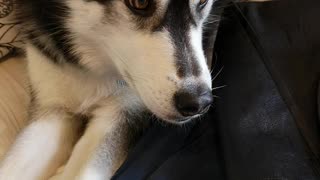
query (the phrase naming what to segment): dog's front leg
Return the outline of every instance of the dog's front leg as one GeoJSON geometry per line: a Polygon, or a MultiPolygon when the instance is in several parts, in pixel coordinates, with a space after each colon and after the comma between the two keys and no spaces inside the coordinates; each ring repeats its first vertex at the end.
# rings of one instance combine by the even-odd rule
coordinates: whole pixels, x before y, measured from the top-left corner
{"type": "Polygon", "coordinates": [[[113,174],[121,164],[126,155],[124,139],[122,139],[123,135],[125,120],[121,114],[121,110],[113,105],[101,107],[94,112],[94,116],[91,120],[84,134],[76,145],[69,160],[60,177],[54,179],[67,180],[106,180],[111,178],[113,174]]]}
{"type": "Polygon", "coordinates": [[[13,146],[5,158],[1,163],[0,168],[0,180],[45,180],[53,174],[59,166],[65,162],[70,154],[75,141],[76,141],[80,122],[75,122],[75,120],[63,110],[52,110],[50,109],[37,114],[31,124],[22,132],[13,146]]]}

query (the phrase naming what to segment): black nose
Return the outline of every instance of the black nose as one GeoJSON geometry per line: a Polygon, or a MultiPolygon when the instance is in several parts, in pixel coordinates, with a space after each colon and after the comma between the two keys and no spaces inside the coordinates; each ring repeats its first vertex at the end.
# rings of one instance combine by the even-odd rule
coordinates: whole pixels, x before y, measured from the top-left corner
{"type": "Polygon", "coordinates": [[[175,103],[176,107],[180,114],[187,117],[203,113],[206,109],[207,110],[210,105],[213,101],[213,96],[210,90],[203,92],[198,95],[194,93],[184,92],[182,92],[176,93],[175,98],[175,103]]]}

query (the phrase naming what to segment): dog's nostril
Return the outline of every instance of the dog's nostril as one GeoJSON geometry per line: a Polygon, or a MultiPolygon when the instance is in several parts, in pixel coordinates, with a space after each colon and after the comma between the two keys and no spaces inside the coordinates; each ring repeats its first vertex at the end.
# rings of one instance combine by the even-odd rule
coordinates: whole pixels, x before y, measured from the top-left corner
{"type": "Polygon", "coordinates": [[[211,91],[209,91],[200,95],[197,95],[185,92],[181,92],[176,94],[175,97],[175,101],[177,110],[184,116],[191,116],[196,115],[201,113],[208,108],[213,101],[213,97],[211,91]]]}

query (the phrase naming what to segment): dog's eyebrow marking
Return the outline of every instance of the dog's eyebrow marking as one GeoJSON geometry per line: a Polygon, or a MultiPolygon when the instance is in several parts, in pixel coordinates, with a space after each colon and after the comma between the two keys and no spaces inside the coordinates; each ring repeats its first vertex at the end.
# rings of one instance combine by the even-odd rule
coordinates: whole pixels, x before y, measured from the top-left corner
{"type": "Polygon", "coordinates": [[[191,12],[190,7],[189,1],[183,0],[173,0],[168,3],[168,8],[162,21],[160,25],[155,31],[160,31],[166,29],[169,33],[174,44],[175,49],[177,76],[181,78],[194,75],[195,76],[200,76],[201,70],[194,53],[190,41],[190,36],[191,26],[197,26],[196,22],[191,12]]]}
{"type": "Polygon", "coordinates": [[[35,35],[33,34],[35,33],[30,32],[29,34],[28,32],[28,37],[27,37],[32,45],[34,46],[46,56],[52,61],[55,63],[59,63],[59,57],[54,53],[49,50],[48,49],[45,45],[38,40],[37,40],[35,35]]]}

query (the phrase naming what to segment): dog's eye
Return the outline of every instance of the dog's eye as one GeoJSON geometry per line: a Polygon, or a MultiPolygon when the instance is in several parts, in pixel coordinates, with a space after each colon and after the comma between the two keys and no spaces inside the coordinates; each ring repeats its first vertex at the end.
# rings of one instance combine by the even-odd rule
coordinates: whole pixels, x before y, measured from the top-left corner
{"type": "Polygon", "coordinates": [[[199,5],[201,8],[205,7],[206,3],[207,5],[208,0],[200,0],[199,5]]]}
{"type": "Polygon", "coordinates": [[[149,0],[129,0],[129,3],[131,7],[137,10],[143,10],[147,8],[149,4],[149,0]]]}
{"type": "Polygon", "coordinates": [[[209,0],[200,0],[200,5],[206,4],[208,1],[209,0]]]}

